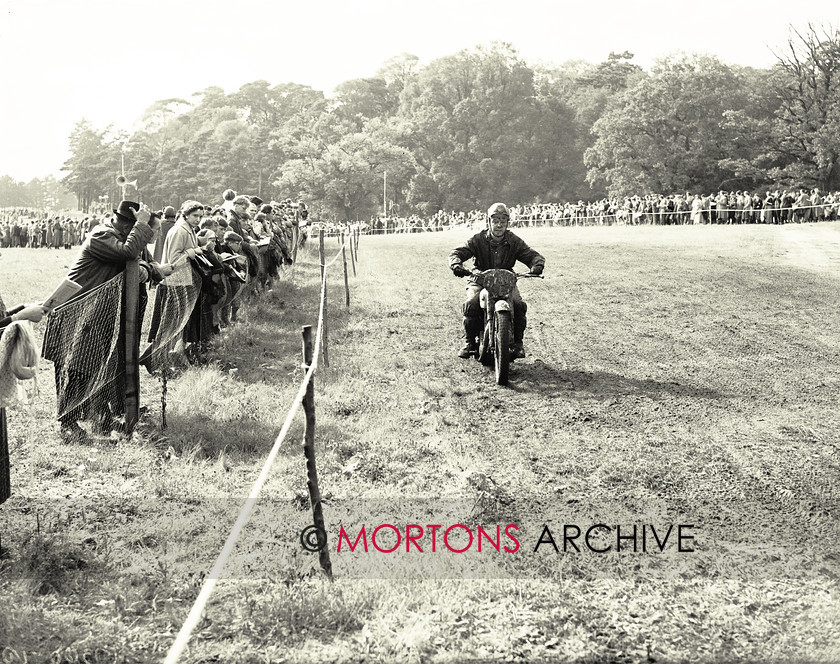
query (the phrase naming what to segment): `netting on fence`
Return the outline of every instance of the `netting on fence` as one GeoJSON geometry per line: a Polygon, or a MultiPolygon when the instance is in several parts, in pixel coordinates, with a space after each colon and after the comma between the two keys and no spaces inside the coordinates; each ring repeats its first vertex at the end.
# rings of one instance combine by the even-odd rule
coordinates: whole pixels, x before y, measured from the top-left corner
{"type": "Polygon", "coordinates": [[[125,413],[125,350],[123,320],[124,272],[83,296],[54,310],[47,320],[42,353],[44,358],[53,362],[55,367],[58,418],[62,425],[68,426],[80,420],[88,420],[105,426],[113,418],[119,418],[125,413]]]}
{"type": "Polygon", "coordinates": [[[176,359],[171,356],[180,353],[183,349],[184,331],[193,319],[193,325],[200,325],[200,320],[196,321],[193,313],[200,294],[201,281],[188,263],[183,263],[174,270],[172,274],[154,288],[152,302],[149,306],[152,315],[146,315],[144,320],[149,322],[142,327],[141,346],[148,340],[148,345],[140,355],[139,363],[144,366],[152,373],[170,365],[176,359]]]}

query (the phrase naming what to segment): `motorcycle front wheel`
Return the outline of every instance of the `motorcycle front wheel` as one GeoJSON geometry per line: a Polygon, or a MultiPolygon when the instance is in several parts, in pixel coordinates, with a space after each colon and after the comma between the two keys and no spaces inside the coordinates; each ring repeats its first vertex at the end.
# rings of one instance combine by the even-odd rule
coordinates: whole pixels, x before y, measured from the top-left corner
{"type": "Polygon", "coordinates": [[[479,342],[477,360],[486,366],[491,366],[493,363],[492,341],[491,332],[491,323],[488,321],[484,326],[479,342]]]}
{"type": "Polygon", "coordinates": [[[502,311],[496,313],[496,326],[494,344],[495,374],[497,385],[507,385],[510,360],[510,347],[512,335],[512,322],[510,312],[502,311]]]}

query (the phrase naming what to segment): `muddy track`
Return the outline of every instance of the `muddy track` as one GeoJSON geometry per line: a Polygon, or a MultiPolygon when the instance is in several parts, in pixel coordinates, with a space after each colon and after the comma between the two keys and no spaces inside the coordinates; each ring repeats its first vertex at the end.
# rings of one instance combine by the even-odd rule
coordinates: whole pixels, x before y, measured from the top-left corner
{"type": "MultiPolygon", "coordinates": [[[[479,436],[490,421],[494,432],[479,464],[516,496],[518,515],[584,517],[643,522],[669,515],[689,515],[706,529],[710,563],[734,573],[740,568],[776,575],[804,574],[815,567],[840,576],[840,560],[826,543],[840,535],[840,443],[834,404],[839,391],[828,367],[810,370],[821,363],[820,354],[835,353],[840,320],[829,305],[840,270],[840,229],[834,224],[762,228],[765,249],[748,260],[781,265],[780,284],[801,269],[814,275],[825,291],[814,330],[803,327],[787,313],[777,322],[774,317],[787,308],[768,290],[756,299],[756,286],[747,282],[762,279],[761,270],[723,261],[703,267],[708,296],[678,275],[666,287],[686,295],[646,302],[627,288],[623,297],[615,298],[616,283],[606,286],[607,298],[588,287],[562,292],[547,279],[547,287],[531,289],[526,359],[513,364],[509,389],[492,386],[492,373],[474,362],[462,366],[469,377],[488,383],[483,391],[461,400],[458,407],[484,416],[465,415],[467,435],[479,436]],[[727,299],[717,300],[714,289],[736,291],[727,299]],[[747,268],[753,271],[739,283],[731,278],[747,268]]],[[[631,284],[650,283],[650,266],[625,266],[631,284]]],[[[797,295],[782,289],[779,296],[796,300],[797,295]]]]}

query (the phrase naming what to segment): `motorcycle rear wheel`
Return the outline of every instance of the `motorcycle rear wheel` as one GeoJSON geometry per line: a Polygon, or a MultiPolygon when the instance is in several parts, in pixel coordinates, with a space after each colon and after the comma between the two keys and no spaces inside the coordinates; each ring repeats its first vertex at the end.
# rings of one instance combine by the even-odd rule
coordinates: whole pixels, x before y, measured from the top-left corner
{"type": "Polygon", "coordinates": [[[510,360],[510,347],[512,335],[512,322],[510,313],[505,311],[496,313],[496,326],[494,344],[495,374],[496,383],[503,386],[507,386],[510,360]]]}

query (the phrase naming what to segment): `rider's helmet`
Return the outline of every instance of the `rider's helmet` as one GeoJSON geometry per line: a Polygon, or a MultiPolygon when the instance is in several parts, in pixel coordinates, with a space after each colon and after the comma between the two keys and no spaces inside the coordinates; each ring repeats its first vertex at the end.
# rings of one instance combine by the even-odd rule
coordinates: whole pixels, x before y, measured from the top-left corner
{"type": "Polygon", "coordinates": [[[496,234],[500,229],[502,233],[507,229],[510,222],[510,215],[507,207],[502,203],[495,203],[488,209],[486,221],[486,226],[489,232],[496,234]],[[495,216],[497,221],[496,230],[493,229],[493,217],[495,216]]]}
{"type": "Polygon", "coordinates": [[[510,217],[509,211],[506,205],[502,203],[495,203],[488,208],[487,217],[488,221],[494,215],[492,214],[503,213],[509,217],[510,217]]]}

